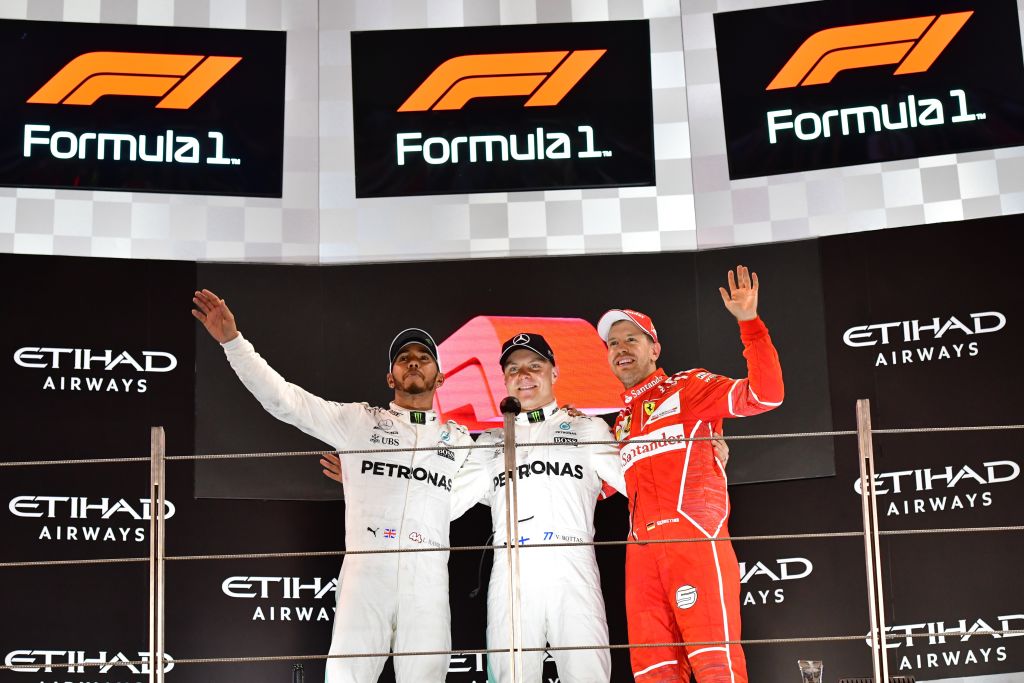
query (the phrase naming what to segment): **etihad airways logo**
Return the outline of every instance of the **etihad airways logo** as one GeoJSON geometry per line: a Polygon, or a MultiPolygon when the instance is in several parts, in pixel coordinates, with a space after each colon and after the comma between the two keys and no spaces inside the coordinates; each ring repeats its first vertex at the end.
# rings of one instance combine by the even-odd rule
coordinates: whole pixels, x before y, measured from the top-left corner
{"type": "Polygon", "coordinates": [[[893,75],[902,75],[927,71],[974,12],[968,11],[830,28],[813,33],[795,52],[765,89],[773,90],[830,83],[840,71],[893,64],[899,65],[893,75]]]}
{"type": "MultiPolygon", "coordinates": [[[[128,672],[135,674],[148,674],[152,672],[150,653],[143,651],[126,653],[122,652],[98,651],[93,657],[91,652],[82,650],[36,649],[23,649],[7,652],[3,663],[12,671],[22,673],[54,672],[85,673],[87,668],[97,669],[100,674],[105,674],[118,667],[122,676],[126,676],[128,672]],[[137,666],[131,662],[141,662],[141,666],[137,666]]],[[[165,673],[171,671],[175,665],[174,658],[165,651],[163,669],[165,673]]]]}
{"type": "Polygon", "coordinates": [[[262,576],[235,575],[225,578],[220,585],[223,594],[233,599],[258,600],[253,606],[252,621],[275,622],[279,621],[320,622],[330,623],[334,615],[337,587],[337,578],[262,576]],[[329,601],[325,606],[322,601],[329,601]]]}
{"type": "Polygon", "coordinates": [[[745,589],[741,597],[741,605],[748,606],[782,604],[785,600],[785,586],[776,586],[777,583],[804,579],[810,576],[814,568],[810,559],[799,557],[790,558],[779,558],[772,561],[743,561],[739,561],[740,582],[745,589]],[[771,582],[764,589],[764,581],[771,582]],[[753,585],[748,585],[753,581],[753,585]]]}
{"type": "Polygon", "coordinates": [[[931,362],[939,360],[975,357],[981,353],[980,342],[972,338],[1001,331],[1008,324],[1006,315],[998,311],[983,311],[960,316],[938,317],[852,326],[843,333],[843,343],[851,348],[878,347],[875,351],[875,367],[931,362]],[[880,348],[892,344],[924,344],[912,348],[884,349],[880,348]]]}
{"type": "MultiPolygon", "coordinates": [[[[895,516],[928,513],[942,514],[958,510],[973,509],[993,506],[995,492],[989,487],[1015,481],[1021,474],[1021,465],[1013,460],[994,460],[982,462],[981,466],[964,464],[955,466],[950,465],[911,470],[875,473],[875,491],[878,496],[892,495],[884,509],[886,516],[895,516]]],[[[853,489],[857,495],[861,495],[861,482],[859,478],[854,481],[853,489]]]]}
{"type": "Polygon", "coordinates": [[[591,50],[506,53],[465,55],[449,59],[436,68],[399,108],[399,112],[461,109],[470,99],[487,97],[530,96],[523,106],[529,107],[557,105],[576,84],[607,51],[602,49],[591,50]]]}
{"type": "MultiPolygon", "coordinates": [[[[35,538],[40,541],[119,543],[142,543],[146,541],[148,525],[140,523],[149,521],[152,516],[152,501],[147,498],[129,500],[125,498],[39,495],[18,495],[9,500],[8,510],[14,517],[29,520],[36,519],[41,524],[35,538]]],[[[164,518],[169,519],[174,516],[176,509],[171,500],[165,500],[164,518]]],[[[19,532],[23,527],[16,525],[19,532]]]]}
{"type": "Polygon", "coordinates": [[[47,374],[42,386],[44,390],[61,391],[119,393],[145,393],[149,390],[148,379],[144,376],[153,373],[161,374],[173,371],[178,365],[177,358],[171,353],[151,350],[137,351],[44,346],[40,347],[26,346],[16,350],[12,358],[19,367],[46,370],[47,374]],[[129,373],[140,374],[144,377],[120,376],[129,373]],[[119,376],[101,375],[101,372],[118,373],[119,376]]]}
{"type": "MultiPolygon", "coordinates": [[[[940,621],[888,626],[886,649],[896,650],[893,663],[898,671],[921,671],[932,670],[945,671],[953,667],[1006,662],[1012,651],[1005,645],[1000,645],[998,641],[1019,636],[1015,634],[1003,635],[995,631],[1012,631],[1024,628],[1024,613],[1011,613],[989,617],[971,617],[940,621]],[[945,646],[937,651],[931,650],[935,646],[945,646]]],[[[870,633],[865,639],[865,643],[871,647],[870,633]]]]}
{"type": "Polygon", "coordinates": [[[162,98],[155,106],[164,109],[189,109],[240,61],[241,57],[129,52],[88,52],[72,59],[26,101],[31,104],[92,105],[103,96],[137,96],[162,98]]]}

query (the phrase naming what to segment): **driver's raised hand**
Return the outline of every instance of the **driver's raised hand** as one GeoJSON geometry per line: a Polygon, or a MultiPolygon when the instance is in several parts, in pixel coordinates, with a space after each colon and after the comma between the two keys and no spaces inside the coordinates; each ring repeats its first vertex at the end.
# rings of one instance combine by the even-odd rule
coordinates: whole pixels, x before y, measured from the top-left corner
{"type": "Polygon", "coordinates": [[[209,290],[205,289],[200,291],[196,291],[193,298],[193,304],[192,315],[201,322],[211,336],[220,343],[228,342],[238,336],[238,331],[234,317],[224,300],[219,298],[209,290]]]}
{"type": "Polygon", "coordinates": [[[751,274],[747,267],[741,265],[736,268],[735,274],[730,270],[728,274],[728,281],[729,291],[721,287],[719,289],[723,302],[728,311],[740,321],[751,320],[757,317],[757,309],[759,289],[758,277],[756,273],[751,274]]]}

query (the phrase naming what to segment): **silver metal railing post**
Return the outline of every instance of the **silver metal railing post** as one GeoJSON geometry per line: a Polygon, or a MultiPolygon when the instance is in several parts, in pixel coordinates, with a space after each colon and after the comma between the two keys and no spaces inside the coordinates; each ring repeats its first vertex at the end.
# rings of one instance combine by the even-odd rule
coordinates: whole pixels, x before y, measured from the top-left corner
{"type": "Polygon", "coordinates": [[[506,481],[506,552],[509,576],[509,594],[512,617],[510,621],[510,645],[509,649],[511,680],[515,683],[522,683],[521,609],[519,558],[518,478],[515,436],[515,420],[521,409],[520,401],[513,397],[506,397],[501,403],[500,408],[503,415],[504,433],[504,466],[506,481]]]}
{"type": "Polygon", "coordinates": [[[856,404],[858,443],[862,512],[864,534],[866,574],[869,604],[869,619],[871,637],[873,676],[876,683],[887,683],[889,679],[887,646],[881,566],[881,555],[877,507],[873,447],[871,430],[870,403],[868,399],[859,399],[856,404]]]}
{"type": "Polygon", "coordinates": [[[163,427],[151,427],[150,479],[150,524],[149,533],[150,543],[149,566],[149,646],[150,668],[149,679],[150,683],[163,683],[164,679],[165,642],[164,638],[165,612],[164,574],[165,566],[164,519],[165,507],[165,433],[163,427]]]}

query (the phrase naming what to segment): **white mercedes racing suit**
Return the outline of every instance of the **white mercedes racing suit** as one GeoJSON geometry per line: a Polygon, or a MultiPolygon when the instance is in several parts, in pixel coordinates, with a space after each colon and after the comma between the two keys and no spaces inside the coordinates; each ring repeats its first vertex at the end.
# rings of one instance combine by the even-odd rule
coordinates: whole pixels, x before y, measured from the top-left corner
{"type": "MultiPolygon", "coordinates": [[[[598,567],[593,546],[534,548],[549,543],[592,541],[594,536],[593,512],[602,489],[602,479],[624,492],[618,449],[615,445],[576,447],[576,441],[614,441],[608,426],[600,418],[572,417],[552,403],[539,411],[524,412],[517,416],[516,439],[518,443],[554,442],[552,446],[517,447],[518,497],[521,589],[522,647],[608,645],[608,629],[598,567]]],[[[491,506],[495,546],[506,543],[505,480],[502,430],[490,430],[477,437],[477,450],[455,497],[453,513],[457,515],[479,501],[491,506]]],[[[511,612],[509,604],[508,561],[505,550],[497,549],[494,556],[488,591],[487,648],[509,648],[511,612]]],[[[553,651],[561,683],[608,683],[610,675],[610,655],[607,649],[553,651]]],[[[541,681],[544,652],[523,652],[523,681],[530,683],[541,681]]],[[[488,657],[490,681],[512,681],[508,653],[488,657]]]]}
{"type": "MultiPolygon", "coordinates": [[[[465,428],[453,422],[441,422],[433,411],[408,411],[393,404],[387,410],[362,403],[340,403],[324,400],[286,381],[256,353],[252,345],[240,335],[222,346],[235,373],[269,413],[340,450],[431,446],[431,450],[340,456],[345,500],[345,546],[347,550],[448,547],[453,480],[469,456],[470,449],[450,449],[474,443],[465,428]]],[[[451,649],[451,625],[448,592],[448,551],[355,555],[345,557],[339,577],[331,654],[416,651],[442,651],[451,649]]],[[[395,657],[394,666],[398,683],[440,683],[446,679],[449,655],[395,657]]],[[[386,659],[380,658],[328,659],[327,683],[371,683],[377,681],[386,659]]]]}

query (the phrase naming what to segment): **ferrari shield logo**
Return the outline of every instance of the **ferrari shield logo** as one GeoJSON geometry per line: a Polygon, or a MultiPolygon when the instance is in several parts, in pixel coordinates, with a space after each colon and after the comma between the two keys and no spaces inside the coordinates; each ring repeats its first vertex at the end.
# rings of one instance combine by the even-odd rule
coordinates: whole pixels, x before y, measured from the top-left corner
{"type": "Polygon", "coordinates": [[[643,409],[646,416],[650,417],[653,412],[654,412],[655,408],[655,401],[645,401],[643,404],[643,409]]]}

